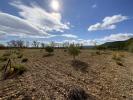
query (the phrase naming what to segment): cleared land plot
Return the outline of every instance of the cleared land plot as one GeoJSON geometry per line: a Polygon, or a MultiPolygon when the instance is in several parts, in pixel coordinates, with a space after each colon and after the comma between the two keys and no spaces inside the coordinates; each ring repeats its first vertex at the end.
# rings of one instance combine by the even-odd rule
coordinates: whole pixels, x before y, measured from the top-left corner
{"type": "MultiPolygon", "coordinates": [[[[13,100],[18,99],[27,98],[35,100],[65,100],[66,97],[70,88],[74,86],[80,87],[84,89],[89,95],[93,96],[97,100],[132,100],[133,98],[133,54],[125,52],[116,52],[122,55],[121,58],[121,63],[124,65],[119,65],[113,58],[115,52],[109,51],[105,51],[100,54],[97,54],[96,51],[88,50],[82,50],[80,55],[77,58],[77,63],[75,64],[72,63],[72,57],[66,52],[62,49],[63,50],[55,50],[54,55],[50,56],[44,56],[48,54],[44,51],[46,50],[34,49],[26,49],[22,51],[25,57],[29,60],[24,64],[27,69],[27,71],[21,76],[12,79],[8,79],[3,81],[0,81],[0,100],[4,100],[8,99],[13,100]]],[[[0,56],[5,52],[4,50],[0,50],[0,56]]],[[[22,59],[18,59],[14,62],[18,63],[22,59]]]]}

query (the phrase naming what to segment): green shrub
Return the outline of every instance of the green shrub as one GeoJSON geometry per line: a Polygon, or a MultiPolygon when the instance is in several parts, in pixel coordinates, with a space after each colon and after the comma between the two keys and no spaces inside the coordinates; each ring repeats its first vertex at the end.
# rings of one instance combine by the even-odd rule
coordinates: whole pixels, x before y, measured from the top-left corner
{"type": "Polygon", "coordinates": [[[68,50],[69,54],[73,56],[73,60],[75,60],[75,57],[79,55],[80,51],[79,48],[72,44],[72,45],[69,46],[68,50]]]}
{"type": "Polygon", "coordinates": [[[28,58],[23,58],[21,62],[24,63],[28,61],[28,58]]]}
{"type": "Polygon", "coordinates": [[[45,46],[45,51],[49,53],[50,55],[53,51],[54,53],[54,48],[49,46],[47,46],[46,48],[45,46]]]}
{"type": "Polygon", "coordinates": [[[19,74],[19,75],[23,74],[26,70],[26,68],[22,65],[15,65],[14,67],[13,65],[14,71],[14,72],[19,74]]]}
{"type": "Polygon", "coordinates": [[[18,58],[22,58],[23,56],[23,54],[20,54],[16,57],[18,58]]]}
{"type": "Polygon", "coordinates": [[[3,62],[8,60],[8,57],[6,56],[2,56],[1,58],[0,56],[0,61],[3,62]]]}

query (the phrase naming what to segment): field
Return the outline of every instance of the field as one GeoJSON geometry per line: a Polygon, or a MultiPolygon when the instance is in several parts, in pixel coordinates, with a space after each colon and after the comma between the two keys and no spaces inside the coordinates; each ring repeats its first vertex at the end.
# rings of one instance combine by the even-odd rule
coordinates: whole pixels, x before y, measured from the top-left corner
{"type": "MultiPolygon", "coordinates": [[[[55,50],[53,55],[47,57],[47,53],[42,49],[25,49],[20,52],[23,52],[24,57],[28,58],[28,61],[22,64],[26,67],[27,71],[23,74],[14,78],[3,80],[0,81],[0,100],[32,100],[30,99],[37,100],[65,100],[67,96],[70,89],[74,87],[80,87],[84,89],[89,95],[90,100],[133,100],[133,54],[131,53],[119,51],[120,52],[114,51],[101,51],[99,54],[99,51],[91,50],[81,50],[81,54],[75,59],[77,59],[76,63],[72,63],[72,57],[65,50],[61,49],[57,49],[55,50]],[[120,62],[120,64],[115,58],[115,54],[119,54],[120,62]]],[[[20,63],[22,58],[14,60],[14,64],[19,63],[20,63]]],[[[0,57],[5,51],[7,50],[0,50],[0,57]]]]}

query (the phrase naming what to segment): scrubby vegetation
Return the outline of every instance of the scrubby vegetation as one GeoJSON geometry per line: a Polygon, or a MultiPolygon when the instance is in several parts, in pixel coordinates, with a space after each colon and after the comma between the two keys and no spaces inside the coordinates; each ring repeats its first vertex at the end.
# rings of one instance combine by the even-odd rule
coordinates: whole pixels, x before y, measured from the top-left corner
{"type": "MultiPolygon", "coordinates": [[[[1,98],[6,100],[10,98],[15,99],[21,99],[26,97],[27,95],[32,98],[37,99],[49,100],[53,99],[62,100],[66,99],[71,100],[101,100],[103,99],[108,100],[112,100],[116,99],[121,100],[128,99],[132,99],[131,91],[132,85],[132,68],[133,64],[132,60],[133,56],[132,53],[117,50],[117,51],[112,50],[108,50],[108,48],[101,47],[93,49],[86,49],[84,48],[80,49],[80,46],[75,44],[64,45],[63,47],[56,47],[52,41],[51,46],[49,46],[42,44],[42,48],[39,48],[39,42],[35,41],[33,42],[34,48],[24,49],[24,46],[18,46],[14,48],[9,48],[9,50],[1,50],[0,55],[0,74],[4,73],[5,77],[3,78],[7,80],[0,81],[0,92],[1,98]],[[54,55],[42,59],[42,55],[44,55],[44,49],[47,53],[45,54],[51,55],[54,51],[54,55]],[[74,87],[72,86],[78,86],[73,88],[69,89],[69,87],[74,87]],[[72,61],[70,55],[71,55],[73,59],[72,61]],[[80,54],[77,60],[76,58],[80,54]],[[7,62],[10,60],[10,63],[7,62]]],[[[18,41],[22,43],[24,42],[18,41]]]]}
{"type": "Polygon", "coordinates": [[[26,71],[26,67],[24,67],[24,66],[20,64],[15,64],[17,65],[11,66],[11,68],[6,71],[4,75],[3,79],[13,78],[17,76],[17,75],[21,75],[26,71]]]}
{"type": "Polygon", "coordinates": [[[114,59],[117,65],[122,66],[124,66],[123,63],[122,59],[124,58],[124,55],[120,53],[116,52],[118,53],[114,53],[112,59],[114,59]]]}
{"type": "Polygon", "coordinates": [[[112,59],[113,59],[117,61],[121,61],[122,56],[118,53],[114,53],[112,59]]]}
{"type": "Polygon", "coordinates": [[[80,51],[79,47],[78,47],[73,44],[71,44],[68,49],[69,54],[73,56],[73,60],[75,60],[75,57],[79,55],[80,51]]]}
{"type": "Polygon", "coordinates": [[[0,56],[0,61],[3,62],[8,60],[8,57],[4,56],[2,56],[1,58],[0,56]]]}
{"type": "Polygon", "coordinates": [[[14,68],[14,72],[20,74],[18,75],[22,75],[26,70],[26,67],[23,66],[25,65],[15,65],[11,68],[14,68]]]}
{"type": "Polygon", "coordinates": [[[67,100],[88,100],[89,98],[89,96],[83,89],[79,88],[74,88],[70,90],[68,95],[67,100]]]}
{"type": "Polygon", "coordinates": [[[28,58],[23,58],[21,62],[24,63],[28,61],[28,58]]]}
{"type": "Polygon", "coordinates": [[[23,54],[20,54],[16,57],[18,58],[22,58],[23,56],[23,54]]]}
{"type": "Polygon", "coordinates": [[[54,48],[50,46],[46,46],[48,47],[45,47],[45,51],[48,52],[49,55],[52,55],[50,54],[54,52],[54,48]]]}

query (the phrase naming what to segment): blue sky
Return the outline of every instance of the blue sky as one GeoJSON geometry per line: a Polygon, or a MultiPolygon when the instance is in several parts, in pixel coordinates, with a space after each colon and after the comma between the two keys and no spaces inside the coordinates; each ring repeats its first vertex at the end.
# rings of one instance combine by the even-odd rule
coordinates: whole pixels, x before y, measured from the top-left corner
{"type": "Polygon", "coordinates": [[[20,39],[26,41],[30,41],[37,40],[41,42],[48,42],[52,41],[61,43],[66,41],[78,43],[82,43],[85,45],[93,45],[96,43],[101,43],[113,41],[120,41],[128,39],[132,37],[133,37],[133,27],[132,29],[133,23],[133,0],[1,0],[0,3],[0,42],[2,43],[6,43],[7,41],[20,39]]]}

